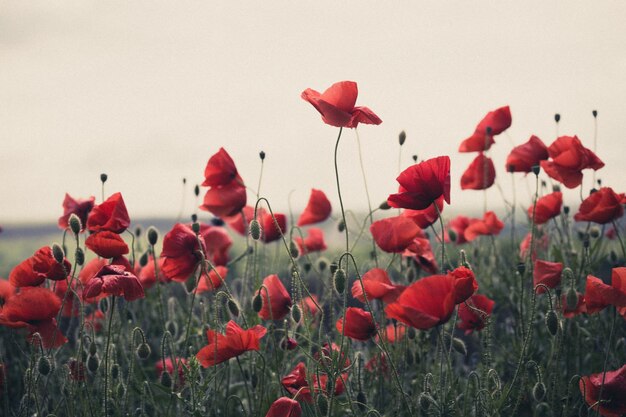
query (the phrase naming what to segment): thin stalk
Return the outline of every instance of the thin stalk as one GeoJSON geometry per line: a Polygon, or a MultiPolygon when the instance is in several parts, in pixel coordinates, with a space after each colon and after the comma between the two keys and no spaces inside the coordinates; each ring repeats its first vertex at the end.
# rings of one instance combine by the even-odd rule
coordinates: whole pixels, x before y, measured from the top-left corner
{"type": "Polygon", "coordinates": [[[109,363],[109,354],[111,334],[112,327],[113,317],[115,306],[116,297],[112,295],[111,308],[108,326],[107,336],[105,348],[104,367],[104,396],[103,394],[104,402],[104,417],[109,417],[108,390],[108,385],[109,363]]]}

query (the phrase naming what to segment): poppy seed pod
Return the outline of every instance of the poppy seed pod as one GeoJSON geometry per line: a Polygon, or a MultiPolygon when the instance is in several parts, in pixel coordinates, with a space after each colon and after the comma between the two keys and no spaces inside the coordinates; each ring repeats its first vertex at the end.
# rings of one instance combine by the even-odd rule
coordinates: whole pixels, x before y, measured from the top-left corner
{"type": "Polygon", "coordinates": [[[147,359],[150,355],[151,353],[151,349],[150,347],[147,343],[143,342],[136,349],[136,354],[139,359],[143,360],[147,359]]]}
{"type": "Polygon", "coordinates": [[[85,257],[84,252],[80,247],[77,247],[75,253],[75,262],[80,266],[84,264],[85,257]]]}
{"type": "Polygon", "coordinates": [[[289,249],[291,257],[295,259],[298,258],[299,254],[299,250],[295,242],[294,241],[290,241],[289,245],[289,249]]]}
{"type": "Polygon", "coordinates": [[[150,226],[148,229],[147,234],[148,241],[151,246],[152,246],[156,245],[159,235],[157,230],[154,226],[150,226]]]}
{"type": "Polygon", "coordinates": [[[344,269],[340,268],[338,268],[333,275],[333,282],[335,290],[340,294],[341,294],[345,291],[346,283],[346,274],[344,269]]]}
{"type": "Polygon", "coordinates": [[[91,356],[95,356],[97,353],[97,346],[95,342],[91,342],[88,348],[89,352],[89,353],[91,356]]]}
{"type": "Polygon", "coordinates": [[[549,332],[552,336],[556,336],[557,332],[558,332],[559,322],[558,318],[554,310],[549,310],[545,316],[545,320],[546,326],[549,332]]]}
{"type": "Polygon", "coordinates": [[[560,121],[561,117],[559,113],[557,113],[554,115],[554,119],[557,124],[560,121]]]}
{"type": "Polygon", "coordinates": [[[546,388],[544,383],[540,381],[534,385],[532,392],[533,397],[537,402],[541,402],[545,396],[546,392],[546,388]]]}
{"type": "Polygon", "coordinates": [[[592,113],[593,117],[596,118],[598,114],[597,110],[593,110],[592,113]]]}
{"type": "Polygon", "coordinates": [[[532,171],[534,175],[538,176],[540,172],[540,167],[539,165],[536,165],[532,166],[532,171]]]}
{"type": "Polygon", "coordinates": [[[261,236],[261,228],[259,222],[255,219],[254,219],[250,222],[249,227],[249,232],[253,240],[259,240],[261,236]]]}
{"type": "Polygon", "coordinates": [[[346,226],[344,221],[342,219],[338,224],[338,226],[337,227],[339,232],[341,232],[345,231],[346,226]]]}
{"type": "Polygon", "coordinates": [[[82,228],[82,224],[80,219],[76,214],[72,213],[69,218],[68,221],[69,226],[71,230],[74,235],[78,235],[80,232],[82,228]]]}
{"type": "Polygon", "coordinates": [[[399,143],[401,147],[405,142],[406,140],[406,135],[405,131],[401,131],[399,135],[399,143]]]}
{"type": "Polygon", "coordinates": [[[454,350],[464,356],[467,356],[467,348],[465,343],[462,339],[458,338],[453,338],[452,341],[452,345],[454,350]]]}
{"type": "Polygon", "coordinates": [[[105,173],[101,173],[103,174],[100,174],[100,179],[103,184],[107,181],[108,177],[109,176],[105,173]]]}
{"type": "Polygon", "coordinates": [[[63,250],[59,244],[55,243],[53,243],[52,248],[52,253],[54,258],[57,263],[62,264],[64,260],[65,255],[63,250]]]}
{"type": "Polygon", "coordinates": [[[259,156],[262,162],[265,159],[266,155],[264,151],[260,151],[259,156]]]}

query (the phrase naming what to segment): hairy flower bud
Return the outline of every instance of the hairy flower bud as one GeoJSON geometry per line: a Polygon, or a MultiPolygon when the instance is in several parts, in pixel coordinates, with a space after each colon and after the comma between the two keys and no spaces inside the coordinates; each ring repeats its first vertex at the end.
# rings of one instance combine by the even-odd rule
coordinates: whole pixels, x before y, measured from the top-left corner
{"type": "Polygon", "coordinates": [[[340,294],[341,294],[345,291],[346,283],[346,274],[344,269],[342,268],[338,268],[335,272],[333,276],[333,281],[335,290],[340,294]]]}
{"type": "Polygon", "coordinates": [[[467,348],[465,343],[462,339],[458,338],[453,338],[452,341],[452,346],[455,351],[465,356],[467,355],[467,348]]]}
{"type": "Polygon", "coordinates": [[[291,257],[295,259],[296,257],[297,259],[300,253],[298,247],[294,241],[290,241],[289,244],[289,249],[291,257]]]}
{"type": "Polygon", "coordinates": [[[255,312],[258,313],[261,311],[263,305],[263,301],[260,292],[253,298],[252,303],[252,307],[255,312]]]}
{"type": "Polygon", "coordinates": [[[85,255],[83,250],[79,247],[77,247],[75,253],[75,261],[78,266],[83,265],[85,260],[85,255]]]}
{"type": "Polygon", "coordinates": [[[148,264],[149,258],[148,252],[144,252],[140,257],[139,260],[139,264],[142,268],[146,266],[148,264]]]}
{"type": "Polygon", "coordinates": [[[249,232],[253,240],[259,240],[261,236],[261,227],[259,223],[256,219],[254,219],[250,222],[249,227],[249,232]]]}
{"type": "Polygon", "coordinates": [[[99,360],[97,355],[89,355],[87,359],[87,368],[92,374],[97,372],[97,371],[99,367],[99,360]]]}
{"type": "Polygon", "coordinates": [[[46,376],[51,372],[52,368],[51,362],[47,356],[41,356],[38,361],[37,366],[38,371],[41,375],[46,376]]]}
{"type": "Polygon", "coordinates": [[[558,318],[554,310],[549,310],[546,315],[545,318],[545,322],[548,330],[552,336],[556,336],[558,330],[559,324],[558,318]]]}
{"type": "Polygon", "coordinates": [[[291,314],[293,320],[295,323],[299,323],[301,319],[301,312],[300,307],[296,304],[292,305],[291,314]]]}
{"type": "Polygon", "coordinates": [[[143,360],[147,359],[150,355],[151,353],[151,349],[150,347],[147,343],[143,342],[136,347],[136,354],[139,359],[143,360]]]}
{"type": "Polygon", "coordinates": [[[76,214],[72,213],[69,218],[68,221],[69,226],[71,230],[74,235],[78,235],[80,232],[82,228],[82,224],[80,219],[76,214]]]}
{"type": "Polygon", "coordinates": [[[170,374],[166,371],[164,370],[161,375],[160,378],[160,382],[164,387],[171,388],[172,384],[172,378],[170,374]]]}
{"type": "Polygon", "coordinates": [[[379,205],[379,209],[384,210],[389,210],[391,207],[386,200],[379,205]]]}
{"type": "Polygon", "coordinates": [[[541,402],[545,396],[546,392],[546,388],[542,381],[538,381],[534,386],[532,392],[533,397],[537,402],[541,402]]]}
{"type": "Polygon", "coordinates": [[[147,238],[150,245],[153,246],[157,243],[159,236],[157,229],[153,226],[150,226],[147,231],[147,238]]]}
{"type": "Polygon", "coordinates": [[[227,302],[227,306],[230,312],[234,317],[238,317],[240,313],[240,310],[238,304],[231,298],[229,298],[227,302]]]}
{"type": "Polygon", "coordinates": [[[566,295],[566,303],[567,307],[569,310],[573,310],[577,308],[579,298],[577,293],[575,289],[572,287],[570,287],[567,292],[566,295]]]}
{"type": "Polygon", "coordinates": [[[328,412],[328,400],[324,394],[320,393],[317,398],[317,405],[320,411],[321,415],[326,415],[328,412]]]}
{"type": "Polygon", "coordinates": [[[52,248],[52,253],[54,258],[57,263],[62,264],[64,260],[65,254],[63,250],[59,244],[55,243],[54,242],[51,248],[52,248]]]}

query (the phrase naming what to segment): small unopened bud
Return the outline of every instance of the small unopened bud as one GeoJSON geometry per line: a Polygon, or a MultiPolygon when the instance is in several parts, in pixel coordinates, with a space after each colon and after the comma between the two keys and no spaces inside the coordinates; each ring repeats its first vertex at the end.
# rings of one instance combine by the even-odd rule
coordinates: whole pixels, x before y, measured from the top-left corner
{"type": "Polygon", "coordinates": [[[258,294],[253,298],[252,303],[252,307],[255,312],[258,313],[261,311],[263,305],[263,301],[260,293],[256,293],[258,294]]]}
{"type": "Polygon", "coordinates": [[[382,210],[387,210],[391,208],[391,207],[387,201],[388,200],[384,200],[379,206],[379,209],[382,210]]]}
{"type": "Polygon", "coordinates": [[[595,226],[591,228],[589,233],[590,237],[595,239],[599,237],[600,235],[600,229],[597,227],[595,226]]]}
{"type": "Polygon", "coordinates": [[[298,258],[298,257],[300,253],[297,245],[294,241],[290,241],[289,244],[289,251],[292,258],[298,258]]]}
{"type": "Polygon", "coordinates": [[[418,155],[412,155],[412,158],[415,163],[416,163],[418,159],[418,155]]]}
{"type": "Polygon", "coordinates": [[[595,119],[598,115],[598,111],[596,110],[592,110],[592,114],[595,119]]]}
{"type": "Polygon", "coordinates": [[[76,214],[72,213],[69,218],[68,221],[69,226],[71,230],[75,235],[79,234],[82,228],[82,223],[80,219],[76,214]]]}
{"type": "Polygon", "coordinates": [[[301,319],[301,311],[300,307],[296,304],[292,305],[291,314],[293,320],[295,323],[299,323],[301,319]]]}
{"type": "Polygon", "coordinates": [[[136,354],[139,359],[143,360],[147,359],[150,355],[151,353],[151,349],[149,345],[147,343],[143,342],[136,348],[136,354]]]}
{"type": "Polygon", "coordinates": [[[240,310],[238,304],[231,298],[229,298],[227,304],[227,306],[230,312],[234,317],[238,317],[240,313],[240,310]]]}
{"type": "Polygon", "coordinates": [[[320,411],[321,415],[326,415],[328,412],[328,400],[325,395],[320,393],[317,398],[317,405],[320,411]]]}
{"type": "Polygon", "coordinates": [[[544,383],[540,381],[535,384],[532,391],[533,398],[538,402],[541,402],[545,396],[546,392],[546,388],[544,383]]]}
{"type": "Polygon", "coordinates": [[[200,224],[196,221],[192,223],[192,230],[195,234],[199,234],[200,232],[200,224]]]}
{"type": "Polygon", "coordinates": [[[362,392],[364,391],[359,391],[356,398],[357,400],[357,404],[361,412],[365,412],[367,403],[366,395],[362,392]]]}
{"type": "Polygon", "coordinates": [[[567,307],[569,310],[573,310],[577,308],[579,298],[577,293],[575,289],[572,287],[570,287],[567,292],[566,295],[566,303],[567,307]]]}
{"type": "Polygon", "coordinates": [[[147,237],[149,244],[153,246],[157,243],[159,236],[159,234],[157,230],[154,226],[150,226],[147,231],[147,237]]]}
{"type": "Polygon", "coordinates": [[[303,264],[303,268],[305,272],[306,273],[311,272],[309,271],[313,268],[312,267],[311,263],[307,262],[303,264]]]}
{"type": "Polygon", "coordinates": [[[561,117],[559,113],[557,113],[554,115],[554,119],[557,124],[560,121],[561,117]]]}
{"type": "Polygon", "coordinates": [[[341,294],[345,291],[346,283],[346,274],[344,269],[340,268],[338,268],[335,272],[333,276],[333,282],[335,290],[340,294],[341,294]]]}
{"type": "Polygon", "coordinates": [[[401,147],[405,142],[406,140],[406,134],[404,130],[400,132],[399,137],[399,143],[401,147]]]}
{"type": "Polygon", "coordinates": [[[190,216],[191,218],[191,222],[193,223],[197,222],[198,218],[197,213],[196,215],[195,213],[190,216]]]}
{"type": "Polygon", "coordinates": [[[260,151],[259,154],[259,156],[262,162],[265,159],[266,155],[264,151],[260,151]]]}
{"type": "Polygon", "coordinates": [[[211,225],[216,226],[224,226],[224,220],[218,217],[212,217],[210,221],[211,225]]]}
{"type": "Polygon", "coordinates": [[[566,205],[564,206],[563,207],[563,213],[566,215],[568,215],[570,211],[570,207],[566,205]]]}
{"type": "Polygon", "coordinates": [[[103,184],[107,181],[108,177],[109,176],[105,173],[101,173],[103,174],[100,174],[100,179],[103,184]]]}
{"type": "Polygon", "coordinates": [[[142,268],[146,266],[148,264],[149,258],[148,252],[144,252],[140,257],[139,260],[139,264],[142,268]]]}
{"type": "Polygon", "coordinates": [[[38,361],[37,366],[38,371],[41,375],[46,376],[51,372],[52,368],[51,362],[47,356],[41,356],[38,361]]]}
{"type": "Polygon", "coordinates": [[[342,219],[338,224],[338,226],[337,227],[339,232],[341,232],[345,231],[346,226],[344,221],[342,219]]]}
{"type": "Polygon", "coordinates": [[[62,264],[64,260],[65,255],[63,250],[59,244],[55,243],[53,243],[52,248],[52,253],[54,258],[57,263],[62,264]]]}
{"type": "Polygon", "coordinates": [[[337,262],[332,262],[330,265],[329,269],[332,276],[337,271],[338,267],[338,266],[337,262]]]}
{"type": "Polygon", "coordinates": [[[559,323],[558,318],[554,310],[549,310],[545,316],[545,320],[546,326],[549,332],[552,336],[556,336],[556,335],[558,331],[559,323]]]}
{"type": "Polygon", "coordinates": [[[91,356],[95,356],[97,353],[97,347],[96,343],[92,341],[89,345],[88,349],[89,353],[91,356]]]}
{"type": "Polygon", "coordinates": [[[452,346],[456,352],[457,352],[465,356],[467,355],[467,349],[466,345],[462,339],[457,338],[453,338],[452,341],[452,346]]]}
{"type": "Polygon", "coordinates": [[[194,194],[197,198],[199,196],[200,192],[200,188],[198,184],[197,183],[194,187],[194,194]]]}
{"type": "Polygon", "coordinates": [[[539,176],[540,170],[540,166],[538,165],[533,165],[531,169],[532,169],[533,174],[537,176],[538,174],[539,176]]]}
{"type": "Polygon", "coordinates": [[[249,227],[249,232],[253,240],[259,240],[261,235],[261,227],[259,223],[256,219],[254,219],[250,222],[249,227]]]}
{"type": "Polygon", "coordinates": [[[516,268],[519,275],[524,275],[526,268],[526,264],[521,262],[517,264],[516,268]]]}
{"type": "Polygon", "coordinates": [[[456,242],[457,238],[457,234],[453,229],[449,229],[448,232],[448,236],[451,242],[456,242]]]}
{"type": "Polygon", "coordinates": [[[99,360],[97,356],[98,355],[89,355],[87,359],[87,368],[92,374],[96,372],[98,372],[97,371],[99,367],[99,360]]]}
{"type": "Polygon", "coordinates": [[[164,387],[171,388],[172,384],[172,378],[168,371],[163,371],[160,377],[160,382],[164,387]]]}
{"type": "Polygon", "coordinates": [[[83,250],[79,247],[77,247],[75,251],[75,262],[80,266],[84,264],[85,259],[85,255],[83,250]]]}
{"type": "Polygon", "coordinates": [[[325,271],[328,266],[328,261],[326,258],[322,257],[318,259],[317,263],[317,267],[320,271],[321,272],[325,271]]]}

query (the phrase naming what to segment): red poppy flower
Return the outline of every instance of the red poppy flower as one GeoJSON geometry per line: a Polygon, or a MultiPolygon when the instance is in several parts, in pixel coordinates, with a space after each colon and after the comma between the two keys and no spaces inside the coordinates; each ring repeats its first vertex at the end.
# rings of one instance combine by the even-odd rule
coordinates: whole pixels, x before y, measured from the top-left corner
{"type": "Polygon", "coordinates": [[[582,377],[579,382],[579,387],[582,395],[589,406],[600,413],[600,415],[607,417],[619,417],[626,414],[626,364],[619,369],[612,371],[602,372],[582,377]]]}
{"type": "Polygon", "coordinates": [[[468,189],[479,190],[488,189],[495,182],[495,168],[492,160],[486,156],[481,152],[472,162],[463,174],[461,178],[461,189],[468,189]]]}
{"type": "Polygon", "coordinates": [[[495,302],[484,295],[475,294],[464,303],[459,305],[458,313],[461,321],[457,326],[460,329],[465,330],[465,335],[470,334],[473,330],[478,331],[483,329],[487,319],[492,313],[495,302]],[[476,311],[476,309],[481,311],[476,311]]]}
{"type": "Polygon", "coordinates": [[[604,164],[592,151],[584,147],[577,136],[561,136],[548,147],[548,153],[553,160],[541,161],[541,166],[550,177],[562,183],[568,188],[575,188],[581,184],[583,176],[582,170],[590,168],[596,170],[602,168],[604,164]]]}
{"type": "MultiPolygon", "coordinates": [[[[188,369],[188,363],[187,359],[178,357],[174,359],[176,360],[176,365],[177,369],[178,379],[175,384],[176,387],[180,387],[184,386],[185,382],[185,378],[184,374],[186,369],[188,369]]],[[[165,361],[165,369],[170,375],[174,374],[174,361],[172,361],[171,357],[166,357],[164,361],[165,361]]],[[[164,371],[163,360],[158,360],[155,365],[156,374],[160,378],[164,371]]]]}
{"type": "Polygon", "coordinates": [[[9,280],[12,285],[16,287],[37,286],[43,283],[47,279],[57,281],[66,279],[71,271],[71,264],[65,257],[62,263],[58,263],[53,256],[51,247],[45,246],[36,251],[33,256],[25,260],[15,267],[9,275],[9,280]]]}
{"type": "MultiPolygon", "coordinates": [[[[537,260],[534,262],[533,277],[533,286],[537,286],[539,284],[543,284],[549,288],[555,288],[561,283],[561,276],[563,269],[563,264],[558,262],[551,262],[543,260],[537,260]]],[[[538,295],[545,292],[544,287],[540,287],[537,290],[538,295]]]]}
{"type": "Polygon", "coordinates": [[[489,211],[484,214],[483,219],[472,219],[468,227],[465,229],[464,236],[467,241],[471,241],[480,235],[489,235],[493,236],[498,235],[504,226],[504,222],[500,221],[494,212],[489,211]]]}
{"type": "Polygon", "coordinates": [[[204,244],[205,254],[207,258],[215,265],[227,265],[229,258],[229,250],[233,242],[231,238],[224,228],[201,223],[200,226],[200,236],[204,244]]]}
{"type": "Polygon", "coordinates": [[[72,290],[68,289],[68,282],[71,279],[57,281],[53,289],[54,293],[60,298],[58,299],[64,300],[62,311],[62,317],[75,317],[79,316],[80,312],[80,300],[73,294],[78,293],[77,281],[72,281],[72,290]]]}
{"type": "Polygon", "coordinates": [[[200,246],[205,244],[202,239],[198,239],[194,232],[186,225],[178,223],[165,236],[163,240],[163,248],[161,256],[164,260],[162,270],[163,274],[170,280],[181,282],[185,281],[194,273],[202,258],[201,253],[205,248],[200,246]]]}
{"type": "Polygon", "coordinates": [[[302,410],[300,405],[298,402],[287,397],[281,397],[274,401],[271,405],[265,417],[302,417],[302,410]]]}
{"type": "Polygon", "coordinates": [[[376,326],[371,314],[360,308],[354,307],[347,307],[345,315],[345,323],[342,316],[336,321],[336,327],[340,334],[345,334],[346,336],[356,340],[367,341],[376,334],[376,326]]]}
{"type": "Polygon", "coordinates": [[[227,267],[221,266],[217,266],[213,269],[208,274],[203,274],[200,278],[196,289],[196,293],[213,292],[222,286],[223,282],[226,278],[228,271],[227,267]]]}
{"type": "MultiPolygon", "coordinates": [[[[535,238],[534,246],[534,250],[532,256],[532,260],[536,259],[538,250],[546,251],[549,245],[549,235],[544,233],[540,228],[537,228],[537,232],[535,238]]],[[[519,255],[520,259],[526,259],[529,253],[532,235],[529,231],[520,244],[520,248],[519,255]]]]}
{"type": "Polygon", "coordinates": [[[204,174],[205,180],[202,184],[202,186],[209,186],[213,187],[218,186],[223,186],[228,184],[238,176],[238,172],[233,160],[227,152],[221,147],[218,152],[210,157],[206,166],[204,174]]]}
{"type": "Polygon", "coordinates": [[[359,123],[379,125],[383,121],[367,107],[355,107],[358,92],[357,83],[350,81],[342,81],[334,84],[321,94],[315,90],[307,89],[301,94],[302,98],[314,106],[322,116],[323,121],[330,126],[341,127],[356,128],[359,123]]]}
{"type": "Polygon", "coordinates": [[[408,325],[418,329],[429,329],[444,323],[448,321],[454,310],[456,294],[455,289],[455,278],[450,275],[435,275],[423,278],[409,286],[400,296],[397,301],[388,305],[385,309],[388,318],[396,319],[408,325]]]}
{"type": "Polygon", "coordinates": [[[403,339],[406,334],[406,330],[407,328],[404,324],[400,323],[390,323],[385,328],[384,336],[387,342],[392,344],[397,342],[403,339]]]}
{"type": "Polygon", "coordinates": [[[557,191],[546,195],[537,200],[536,207],[532,206],[528,207],[528,215],[532,222],[533,210],[535,211],[535,216],[534,220],[535,224],[540,225],[559,215],[561,211],[562,203],[563,205],[562,193],[557,191]]]}
{"type": "Polygon", "coordinates": [[[421,229],[409,218],[402,216],[396,216],[375,221],[370,227],[370,231],[376,243],[384,252],[397,253],[404,251],[415,238],[421,229]]]}
{"type": "Polygon", "coordinates": [[[307,205],[297,221],[297,226],[303,226],[317,223],[325,221],[330,216],[332,209],[330,202],[323,191],[315,189],[312,189],[307,205]]]}
{"type": "Polygon", "coordinates": [[[467,216],[459,215],[458,216],[449,221],[447,225],[447,229],[445,235],[447,243],[453,240],[456,244],[462,244],[467,242],[464,235],[466,228],[470,225],[470,220],[467,216]],[[450,231],[453,231],[455,239],[451,239],[450,235],[450,231]]]}
{"type": "Polygon", "coordinates": [[[443,212],[444,202],[443,195],[435,201],[435,203],[422,210],[416,210],[406,209],[402,212],[402,216],[409,218],[413,221],[422,229],[426,229],[438,220],[439,214],[443,212]],[[436,211],[438,207],[439,211],[436,211]]]}
{"type": "Polygon", "coordinates": [[[8,300],[10,298],[16,294],[16,287],[10,283],[11,282],[5,279],[0,279],[0,311],[3,304],[4,305],[8,300]]]}
{"type": "Polygon", "coordinates": [[[459,304],[465,301],[473,295],[478,290],[478,284],[472,270],[463,266],[459,266],[448,274],[455,279],[454,285],[455,291],[455,304],[459,304]]]}
{"type": "Polygon", "coordinates": [[[623,193],[619,194],[615,193],[610,187],[603,187],[589,195],[581,204],[578,213],[573,217],[577,221],[588,221],[603,224],[609,223],[623,216],[624,212],[623,205],[626,201],[623,193]]]}
{"type": "Polygon", "coordinates": [[[119,192],[112,195],[100,205],[96,205],[90,212],[87,221],[87,227],[91,232],[108,231],[119,234],[125,231],[130,224],[130,219],[122,196],[119,192]]]}
{"type": "Polygon", "coordinates": [[[315,316],[319,311],[315,303],[319,306],[319,302],[318,297],[314,294],[313,294],[309,297],[307,296],[300,301],[300,308],[302,312],[306,312],[312,316],[315,316]]]}
{"type": "Polygon", "coordinates": [[[314,252],[318,252],[326,250],[327,246],[324,239],[324,234],[322,229],[311,227],[307,232],[308,235],[304,238],[298,237],[294,238],[295,243],[298,245],[299,250],[302,255],[314,252]]]}
{"type": "Polygon", "coordinates": [[[235,231],[239,234],[243,236],[247,235],[250,221],[254,218],[254,208],[250,206],[246,206],[241,209],[241,211],[231,216],[228,216],[223,218],[226,224],[235,231]]]}
{"type": "Polygon", "coordinates": [[[512,120],[509,106],[505,106],[490,112],[480,121],[475,130],[473,135],[464,140],[459,147],[459,152],[481,152],[490,148],[494,141],[493,136],[500,134],[511,126],[512,120]],[[490,129],[490,134],[486,131],[490,129]]]}
{"type": "Polygon", "coordinates": [[[429,241],[421,229],[416,238],[413,240],[402,254],[403,257],[412,257],[418,266],[427,272],[433,274],[437,272],[438,266],[429,241]]]}
{"type": "MultiPolygon", "coordinates": [[[[303,362],[299,362],[293,370],[281,379],[282,386],[291,394],[295,396],[297,394],[297,399],[309,403],[313,403],[306,366],[303,362]]],[[[329,393],[327,389],[328,376],[325,374],[317,372],[310,376],[313,383],[313,388],[316,393],[322,391],[328,395],[329,393]]],[[[345,388],[341,377],[338,377],[335,384],[334,395],[338,395],[342,394],[345,388]]]]}
{"type": "Polygon", "coordinates": [[[111,258],[124,255],[129,253],[129,249],[126,243],[118,234],[108,231],[102,231],[90,235],[85,241],[85,245],[99,256],[106,258],[111,258]]]}
{"type": "Polygon", "coordinates": [[[587,311],[590,314],[595,313],[602,310],[611,304],[617,308],[626,307],[626,267],[612,268],[611,285],[604,284],[602,280],[591,275],[587,277],[585,294],[584,298],[587,311]]]}
{"type": "MultiPolygon", "coordinates": [[[[147,264],[143,267],[141,269],[137,275],[141,283],[144,290],[152,287],[156,283],[157,279],[155,272],[155,264],[154,259],[150,254],[147,264]]],[[[158,274],[159,278],[159,282],[168,282],[167,278],[163,274],[162,270],[165,259],[160,257],[157,262],[158,274]]]]}
{"type": "Polygon", "coordinates": [[[354,282],[351,290],[352,296],[362,302],[365,302],[363,291],[364,286],[368,300],[379,299],[387,303],[394,302],[406,287],[402,285],[396,285],[391,282],[387,273],[384,269],[378,268],[374,268],[365,273],[362,277],[363,287],[358,279],[354,282]]]}
{"type": "Polygon", "coordinates": [[[400,185],[399,192],[388,197],[387,202],[392,207],[418,210],[422,210],[433,204],[439,197],[443,196],[446,202],[450,205],[450,188],[451,184],[450,173],[450,158],[447,156],[441,156],[414,165],[403,171],[396,179],[400,185]]]}
{"type": "Polygon", "coordinates": [[[101,259],[95,258],[85,264],[83,268],[79,273],[79,279],[83,286],[87,284],[91,279],[92,277],[96,275],[99,270],[103,267],[108,264],[108,259],[101,259]]]}
{"type": "Polygon", "coordinates": [[[210,212],[215,216],[222,217],[232,216],[236,214],[246,205],[247,197],[246,189],[241,179],[238,177],[226,185],[211,187],[206,193],[204,198],[203,205],[199,207],[202,210],[210,212]]]}
{"type": "Polygon", "coordinates": [[[62,204],[64,211],[63,215],[59,217],[58,224],[61,229],[66,229],[70,227],[68,221],[71,214],[75,214],[80,219],[82,228],[81,231],[83,230],[87,222],[87,218],[89,213],[94,206],[95,201],[95,197],[92,196],[87,199],[75,199],[66,193],[62,204]]]}
{"type": "Polygon", "coordinates": [[[132,301],[144,297],[144,291],[139,280],[135,275],[128,271],[124,267],[117,265],[104,265],[90,280],[85,286],[83,292],[83,297],[89,299],[104,294],[104,295],[123,296],[126,301],[132,301]]]}
{"type": "Polygon", "coordinates": [[[260,288],[260,293],[263,300],[262,308],[258,314],[263,320],[281,320],[289,313],[292,303],[291,297],[277,275],[273,274],[266,277],[263,282],[263,286],[266,288],[260,288]]]}
{"type": "Polygon", "coordinates": [[[57,316],[61,306],[61,301],[58,296],[48,289],[40,287],[34,287],[32,288],[23,288],[20,292],[9,298],[0,311],[0,325],[4,325],[12,328],[22,328],[26,327],[30,332],[30,337],[32,342],[32,334],[39,333],[41,337],[44,348],[49,348],[58,347],[64,344],[67,340],[57,327],[55,317],[57,316]]]}
{"type": "Polygon", "coordinates": [[[203,367],[213,366],[245,353],[247,351],[260,349],[260,339],[266,334],[267,329],[262,326],[257,325],[247,330],[243,330],[237,323],[231,320],[227,323],[225,336],[212,330],[207,330],[208,345],[203,347],[195,356],[203,367]]]}
{"type": "Polygon", "coordinates": [[[268,243],[281,239],[281,237],[286,231],[286,215],[279,213],[274,213],[274,218],[270,213],[261,209],[257,211],[257,218],[261,227],[261,241],[268,243]]]}
{"type": "Polygon", "coordinates": [[[537,136],[532,135],[528,141],[521,145],[514,147],[508,156],[506,162],[506,170],[509,172],[523,172],[527,173],[531,172],[533,166],[538,166],[542,160],[546,160],[549,158],[547,147],[537,136]]]}

